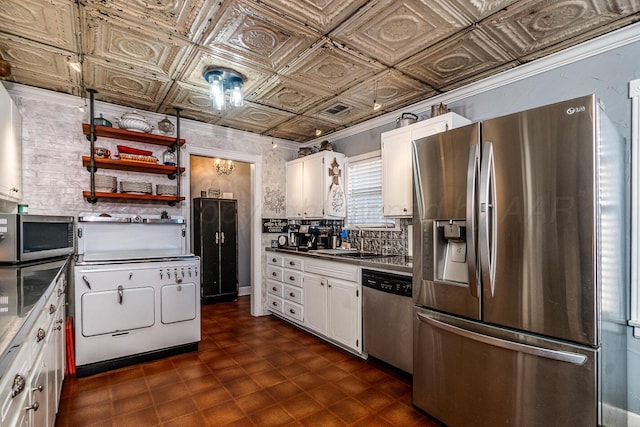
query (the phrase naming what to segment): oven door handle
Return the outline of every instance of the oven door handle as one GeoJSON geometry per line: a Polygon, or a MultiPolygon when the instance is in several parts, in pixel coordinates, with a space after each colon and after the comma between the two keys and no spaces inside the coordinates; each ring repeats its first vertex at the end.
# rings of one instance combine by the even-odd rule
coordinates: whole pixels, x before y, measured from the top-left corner
{"type": "Polygon", "coordinates": [[[120,285],[118,287],[118,296],[119,304],[122,305],[123,303],[123,295],[124,297],[123,287],[124,286],[120,285]]]}
{"type": "Polygon", "coordinates": [[[86,285],[90,290],[92,289],[89,281],[87,277],[87,276],[82,275],[82,279],[86,285]]]}

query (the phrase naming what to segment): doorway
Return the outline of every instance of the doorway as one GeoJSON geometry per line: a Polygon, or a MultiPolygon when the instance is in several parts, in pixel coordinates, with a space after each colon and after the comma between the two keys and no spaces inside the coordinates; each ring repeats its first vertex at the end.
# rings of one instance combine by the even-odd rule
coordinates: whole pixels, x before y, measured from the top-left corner
{"type": "MultiPolygon", "coordinates": [[[[191,221],[192,199],[200,196],[227,198],[238,200],[238,268],[239,295],[251,295],[251,314],[255,316],[264,314],[262,308],[262,274],[260,220],[261,180],[261,156],[215,149],[191,147],[188,153],[187,178],[183,187],[186,198],[184,205],[184,216],[191,221]],[[216,158],[220,162],[232,161],[233,171],[224,174],[223,168],[216,169],[216,158]]],[[[193,236],[189,236],[189,244],[193,246],[191,240],[193,236]]]]}

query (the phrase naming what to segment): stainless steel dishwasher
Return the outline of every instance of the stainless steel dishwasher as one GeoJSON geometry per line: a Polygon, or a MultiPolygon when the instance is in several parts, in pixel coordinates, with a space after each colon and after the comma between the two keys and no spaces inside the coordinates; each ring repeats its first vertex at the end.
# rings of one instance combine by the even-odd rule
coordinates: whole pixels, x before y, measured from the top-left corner
{"type": "Polygon", "coordinates": [[[412,276],[404,275],[373,270],[363,269],[362,274],[363,298],[363,308],[364,352],[373,357],[409,373],[413,373],[413,338],[412,333],[413,327],[412,276]]]}

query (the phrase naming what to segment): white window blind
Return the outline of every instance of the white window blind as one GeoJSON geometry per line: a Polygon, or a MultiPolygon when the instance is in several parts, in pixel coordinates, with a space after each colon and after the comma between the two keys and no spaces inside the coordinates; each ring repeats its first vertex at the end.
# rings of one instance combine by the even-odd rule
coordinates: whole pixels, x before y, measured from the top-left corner
{"type": "Polygon", "coordinates": [[[366,157],[360,160],[350,161],[348,165],[348,181],[347,226],[374,227],[380,227],[393,226],[396,222],[392,219],[383,217],[382,204],[382,161],[380,155],[370,157],[366,157]]]}

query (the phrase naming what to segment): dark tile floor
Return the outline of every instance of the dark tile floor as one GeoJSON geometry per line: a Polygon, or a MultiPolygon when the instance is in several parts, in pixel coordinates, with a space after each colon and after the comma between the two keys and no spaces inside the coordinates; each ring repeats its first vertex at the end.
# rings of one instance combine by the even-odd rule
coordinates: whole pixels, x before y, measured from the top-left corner
{"type": "Polygon", "coordinates": [[[202,339],[198,351],[141,364],[83,378],[67,378],[64,383],[56,426],[136,426],[278,426],[282,425],[313,426],[441,426],[411,405],[411,380],[375,362],[362,360],[272,316],[250,317],[249,297],[241,297],[239,301],[202,306],[202,339]]]}

